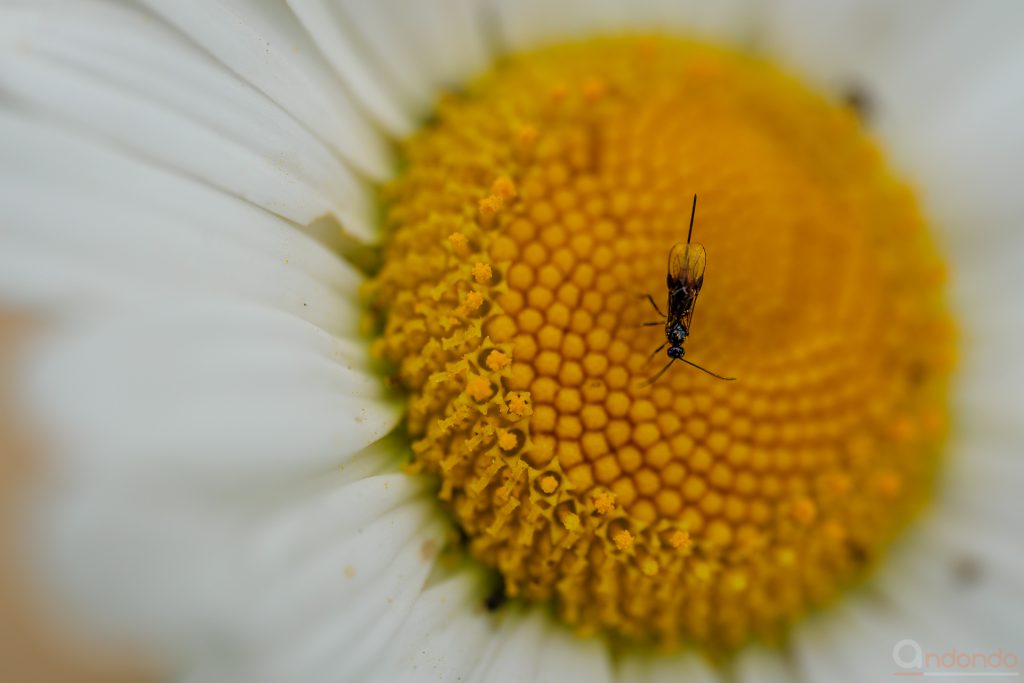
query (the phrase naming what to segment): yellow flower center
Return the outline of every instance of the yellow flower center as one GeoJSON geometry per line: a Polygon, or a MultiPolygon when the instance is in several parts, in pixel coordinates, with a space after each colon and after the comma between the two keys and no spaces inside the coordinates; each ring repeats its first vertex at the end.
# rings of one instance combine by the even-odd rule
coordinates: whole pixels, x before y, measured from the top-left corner
{"type": "Polygon", "coordinates": [[[385,193],[389,243],[369,296],[386,321],[376,348],[408,393],[408,429],[414,452],[411,470],[435,475],[473,556],[500,572],[507,595],[548,602],[576,629],[671,645],[687,639],[719,652],[752,637],[777,638],[787,624],[858,578],[926,500],[945,433],[948,376],[954,359],[954,336],[943,293],[944,273],[909,189],[892,178],[852,112],[829,103],[765,64],[711,47],[660,38],[627,38],[553,48],[509,59],[467,89],[441,100],[435,120],[403,147],[408,166],[385,193]],[[644,297],[648,292],[666,310],[666,259],[673,244],[685,240],[693,194],[699,195],[693,238],[707,247],[706,273],[685,345],[686,359],[738,380],[724,382],[680,362],[649,383],[666,362],[664,321],[644,297]]]}

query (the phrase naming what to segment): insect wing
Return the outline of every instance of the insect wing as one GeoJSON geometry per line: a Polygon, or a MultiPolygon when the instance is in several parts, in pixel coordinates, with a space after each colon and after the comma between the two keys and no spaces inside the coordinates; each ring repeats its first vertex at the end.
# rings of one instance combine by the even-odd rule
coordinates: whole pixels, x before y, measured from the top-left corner
{"type": "Polygon", "coordinates": [[[704,247],[701,243],[692,243],[688,246],[686,256],[688,277],[688,281],[692,283],[694,287],[698,292],[702,285],[706,263],[706,251],[704,247]]]}
{"type": "Polygon", "coordinates": [[[670,288],[687,285],[698,291],[702,284],[706,261],[706,251],[701,243],[676,243],[671,249],[668,259],[668,275],[670,288]]]}

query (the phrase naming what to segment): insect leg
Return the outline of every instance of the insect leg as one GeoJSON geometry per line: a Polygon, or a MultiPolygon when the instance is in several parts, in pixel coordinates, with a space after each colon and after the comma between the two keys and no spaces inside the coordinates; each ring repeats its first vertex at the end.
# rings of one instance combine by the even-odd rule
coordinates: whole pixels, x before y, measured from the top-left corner
{"type": "Polygon", "coordinates": [[[650,362],[668,343],[668,341],[664,343],[652,352],[649,357],[647,362],[650,362]]]}
{"type": "Polygon", "coordinates": [[[696,364],[684,358],[680,360],[712,376],[722,380],[733,381],[737,378],[733,377],[727,377],[719,375],[696,364]]]}
{"type": "Polygon", "coordinates": [[[640,327],[657,326],[663,326],[665,323],[662,321],[654,321],[652,322],[648,322],[642,323],[639,325],[640,327]]]}
{"type": "Polygon", "coordinates": [[[655,375],[644,383],[644,386],[650,386],[654,384],[668,369],[677,359],[673,358],[655,375]]]}
{"type": "Polygon", "coordinates": [[[651,295],[648,292],[645,296],[657,313],[663,317],[667,317],[661,310],[651,295]]]}

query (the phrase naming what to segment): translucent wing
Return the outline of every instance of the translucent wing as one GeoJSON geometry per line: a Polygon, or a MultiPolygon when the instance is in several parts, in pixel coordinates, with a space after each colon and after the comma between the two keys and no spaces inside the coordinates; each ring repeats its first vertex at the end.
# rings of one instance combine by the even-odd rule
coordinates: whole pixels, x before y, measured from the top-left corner
{"type": "Polygon", "coordinates": [[[673,245],[668,257],[668,282],[670,290],[683,285],[693,288],[695,293],[699,290],[702,284],[706,261],[706,251],[701,243],[692,243],[688,244],[680,242],[673,245]]]}
{"type": "Polygon", "coordinates": [[[706,251],[704,247],[701,243],[692,243],[688,245],[686,256],[688,279],[693,285],[696,291],[699,291],[703,281],[706,263],[706,251]]]}

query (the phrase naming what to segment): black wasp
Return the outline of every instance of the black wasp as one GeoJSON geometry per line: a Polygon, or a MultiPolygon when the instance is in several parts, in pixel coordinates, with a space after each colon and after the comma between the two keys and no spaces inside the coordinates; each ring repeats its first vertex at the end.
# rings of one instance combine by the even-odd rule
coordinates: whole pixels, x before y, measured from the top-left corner
{"type": "Polygon", "coordinates": [[[666,339],[651,355],[651,359],[667,345],[669,362],[646,383],[650,385],[657,381],[675,361],[680,360],[716,378],[731,381],[736,378],[718,375],[686,359],[683,345],[690,332],[696,300],[702,286],[706,261],[706,251],[701,243],[691,243],[697,197],[694,195],[686,243],[677,243],[671,248],[668,258],[667,280],[668,296],[667,302],[668,314],[663,313],[651,295],[647,293],[646,298],[665,321],[643,323],[643,326],[655,326],[664,324],[666,339]]]}

